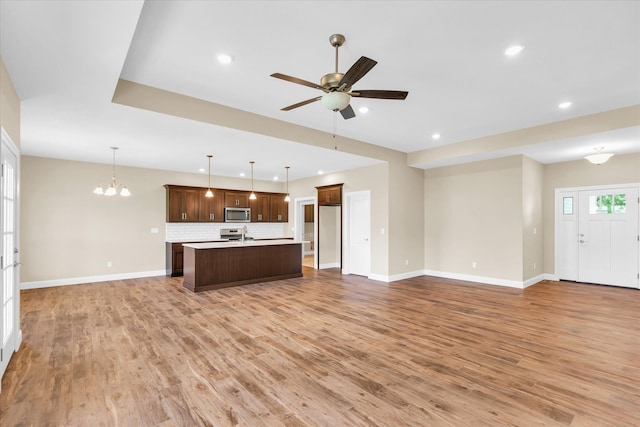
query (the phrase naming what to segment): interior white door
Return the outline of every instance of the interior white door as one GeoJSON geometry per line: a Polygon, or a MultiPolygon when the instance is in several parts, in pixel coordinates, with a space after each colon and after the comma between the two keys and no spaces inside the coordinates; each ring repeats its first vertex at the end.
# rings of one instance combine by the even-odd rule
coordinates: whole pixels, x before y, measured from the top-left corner
{"type": "Polygon", "coordinates": [[[18,265],[17,258],[17,210],[18,206],[17,199],[17,155],[6,148],[4,138],[0,152],[0,158],[2,170],[0,192],[1,203],[0,234],[2,235],[0,253],[1,280],[0,287],[0,342],[2,346],[0,350],[0,379],[5,371],[12,354],[17,349],[18,343],[17,335],[18,327],[18,278],[17,269],[18,265]]]}
{"type": "Polygon", "coordinates": [[[581,191],[579,197],[579,224],[578,237],[579,267],[578,278],[580,282],[612,285],[639,288],[639,273],[638,208],[638,188],[608,188],[597,190],[581,191]]]}
{"type": "Polygon", "coordinates": [[[367,276],[370,274],[370,196],[368,192],[354,194],[349,196],[348,218],[349,234],[349,273],[358,275],[367,276]]]}

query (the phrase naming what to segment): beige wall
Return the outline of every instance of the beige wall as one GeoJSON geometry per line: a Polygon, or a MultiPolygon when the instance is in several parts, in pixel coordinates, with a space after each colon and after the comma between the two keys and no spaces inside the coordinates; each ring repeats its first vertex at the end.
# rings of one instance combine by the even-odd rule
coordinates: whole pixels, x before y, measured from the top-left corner
{"type": "Polygon", "coordinates": [[[581,160],[545,165],[544,169],[543,212],[544,234],[544,273],[554,274],[554,196],[556,188],[565,188],[636,183],[640,183],[640,152],[635,154],[619,155],[614,156],[607,162],[601,165],[593,165],[585,160],[581,160]]]}
{"type": "MultiPolygon", "coordinates": [[[[22,156],[21,192],[22,282],[43,281],[107,275],[157,271],[165,269],[165,244],[166,184],[206,186],[208,181],[205,175],[137,168],[118,167],[116,171],[119,182],[126,184],[133,194],[130,198],[96,196],[91,191],[99,184],[107,185],[112,173],[111,165],[22,156]],[[159,234],[151,234],[151,228],[159,228],[159,234]],[[108,260],[112,262],[112,268],[107,267],[108,260]]],[[[250,180],[214,177],[211,184],[217,187],[250,190],[250,180]]],[[[282,191],[282,184],[260,181],[255,183],[255,191],[282,191]]]]}
{"type": "Polygon", "coordinates": [[[4,63],[0,56],[0,124],[5,130],[16,146],[20,149],[20,101],[4,63]]]}
{"type": "Polygon", "coordinates": [[[543,274],[544,267],[543,222],[542,216],[543,206],[543,192],[544,170],[543,165],[527,157],[522,156],[523,165],[522,182],[522,204],[523,226],[523,280],[527,280],[543,274]]]}
{"type": "Polygon", "coordinates": [[[523,239],[522,190],[523,183],[522,156],[511,157],[424,171],[424,223],[425,269],[438,272],[485,277],[522,282],[523,239]],[[471,267],[475,261],[477,268],[471,267]]]}
{"type": "MultiPolygon", "coordinates": [[[[388,266],[388,233],[382,235],[374,231],[382,228],[389,229],[389,207],[388,166],[385,162],[377,165],[309,178],[292,182],[289,187],[291,199],[310,197],[316,197],[316,191],[315,187],[332,184],[343,183],[343,193],[368,190],[371,192],[371,272],[376,275],[387,276],[389,271],[388,266]]],[[[293,220],[295,203],[290,203],[289,217],[291,226],[293,220]]]]}

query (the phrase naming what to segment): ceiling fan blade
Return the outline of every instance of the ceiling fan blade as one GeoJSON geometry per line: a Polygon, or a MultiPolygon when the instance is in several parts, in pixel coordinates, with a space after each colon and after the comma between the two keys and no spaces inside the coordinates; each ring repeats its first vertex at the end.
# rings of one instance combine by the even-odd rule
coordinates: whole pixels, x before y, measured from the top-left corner
{"type": "Polygon", "coordinates": [[[351,87],[372,69],[378,62],[367,57],[361,56],[351,67],[344,75],[339,83],[340,88],[343,86],[349,88],[351,87]]]}
{"type": "Polygon", "coordinates": [[[280,110],[284,111],[287,111],[306,105],[317,101],[323,98],[320,96],[318,97],[309,99],[292,105],[285,107],[280,110]]]}
{"type": "Polygon", "coordinates": [[[345,120],[356,117],[355,116],[355,113],[351,105],[348,105],[348,106],[341,110],[340,109],[340,113],[345,120]]]}
{"type": "Polygon", "coordinates": [[[370,98],[383,99],[404,100],[407,96],[409,92],[403,91],[377,90],[355,90],[349,94],[355,97],[370,98]]]}
{"type": "Polygon", "coordinates": [[[273,73],[275,74],[271,74],[271,77],[279,78],[280,79],[298,84],[310,87],[321,90],[325,92],[327,92],[327,90],[321,86],[317,84],[304,80],[294,77],[286,75],[279,73],[273,73]]]}

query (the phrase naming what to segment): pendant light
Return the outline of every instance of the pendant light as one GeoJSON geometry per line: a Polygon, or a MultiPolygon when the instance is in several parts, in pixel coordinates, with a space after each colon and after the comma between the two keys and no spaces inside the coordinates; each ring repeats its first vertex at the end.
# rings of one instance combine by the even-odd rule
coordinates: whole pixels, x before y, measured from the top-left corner
{"type": "Polygon", "coordinates": [[[285,202],[289,202],[290,201],[290,197],[288,188],[289,182],[288,178],[289,166],[287,166],[285,167],[286,171],[286,195],[284,199],[285,202]]]}
{"type": "Polygon", "coordinates": [[[254,192],[254,172],[253,174],[254,161],[250,161],[251,169],[251,193],[249,197],[250,200],[256,200],[257,197],[256,196],[254,192]]]}
{"type": "Polygon", "coordinates": [[[598,153],[586,156],[584,158],[593,164],[599,165],[604,163],[609,160],[609,158],[613,156],[613,154],[611,153],[602,153],[602,150],[604,150],[604,147],[598,147],[593,149],[598,153]]]}
{"type": "Polygon", "coordinates": [[[211,183],[210,185],[211,177],[211,161],[212,155],[207,155],[208,161],[208,189],[205,195],[205,197],[210,198],[214,197],[214,195],[211,189],[211,183]]]}
{"type": "MultiPolygon", "coordinates": [[[[111,183],[104,192],[102,187],[103,186],[99,185],[94,189],[93,193],[99,195],[112,196],[117,194],[120,186],[117,182],[115,170],[115,154],[119,147],[110,147],[111,150],[113,150],[113,171],[111,183]]],[[[121,189],[119,194],[123,197],[128,197],[132,195],[126,186],[127,185],[123,185],[121,189]]]]}

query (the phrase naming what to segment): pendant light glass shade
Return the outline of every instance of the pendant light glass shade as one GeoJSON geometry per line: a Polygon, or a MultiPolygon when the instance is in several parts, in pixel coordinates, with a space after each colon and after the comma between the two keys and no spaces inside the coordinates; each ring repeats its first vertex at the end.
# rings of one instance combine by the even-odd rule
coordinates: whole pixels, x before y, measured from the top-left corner
{"type": "Polygon", "coordinates": [[[214,197],[214,195],[211,189],[211,183],[210,185],[211,177],[211,161],[212,155],[207,155],[208,161],[208,189],[206,193],[205,192],[205,197],[210,198],[214,197]]]}
{"type": "Polygon", "coordinates": [[[250,200],[256,200],[257,197],[256,196],[254,192],[254,172],[253,174],[254,161],[250,161],[251,169],[251,193],[249,197],[250,200]]]}
{"type": "Polygon", "coordinates": [[[285,167],[286,171],[286,195],[284,199],[285,202],[289,202],[290,200],[289,189],[288,191],[289,180],[288,178],[289,166],[287,166],[285,167]]]}
{"type": "MultiPolygon", "coordinates": [[[[120,186],[117,182],[115,170],[115,153],[118,147],[110,147],[113,151],[113,173],[110,185],[108,186],[106,190],[103,190],[102,186],[97,186],[93,191],[93,193],[98,195],[113,196],[118,194],[118,190],[120,186]]],[[[123,197],[128,197],[132,194],[124,184],[121,189],[119,194],[123,197]]]]}
{"type": "Polygon", "coordinates": [[[597,147],[599,148],[594,148],[597,152],[598,153],[586,156],[584,158],[593,164],[599,165],[604,163],[610,159],[613,155],[612,153],[602,153],[602,150],[604,150],[604,147],[597,147]]]}

